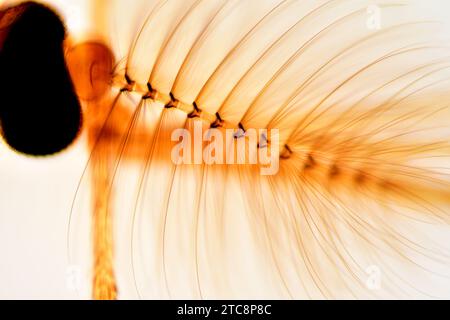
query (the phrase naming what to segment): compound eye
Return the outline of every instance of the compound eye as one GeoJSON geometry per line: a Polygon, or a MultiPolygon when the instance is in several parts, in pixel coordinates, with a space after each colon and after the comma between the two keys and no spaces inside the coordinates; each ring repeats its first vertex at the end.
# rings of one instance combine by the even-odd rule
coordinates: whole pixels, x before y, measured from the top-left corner
{"type": "Polygon", "coordinates": [[[65,38],[65,30],[63,22],[52,10],[42,5],[32,2],[26,2],[0,11],[0,122],[2,136],[9,146],[19,152],[31,155],[48,155],[61,151],[70,145],[77,136],[80,130],[82,121],[81,108],[69,73],[65,63],[63,42],[65,38]]]}

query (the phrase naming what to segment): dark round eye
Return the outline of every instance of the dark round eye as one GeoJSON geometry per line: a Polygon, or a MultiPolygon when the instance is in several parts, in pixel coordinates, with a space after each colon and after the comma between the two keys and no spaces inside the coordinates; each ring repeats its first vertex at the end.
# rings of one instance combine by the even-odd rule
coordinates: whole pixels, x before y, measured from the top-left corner
{"type": "Polygon", "coordinates": [[[2,136],[11,147],[20,152],[32,155],[47,155],[55,153],[67,147],[76,137],[80,131],[82,118],[80,105],[64,60],[63,42],[65,37],[65,30],[63,22],[52,10],[42,5],[32,2],[28,2],[0,11],[0,120],[2,136]]]}

